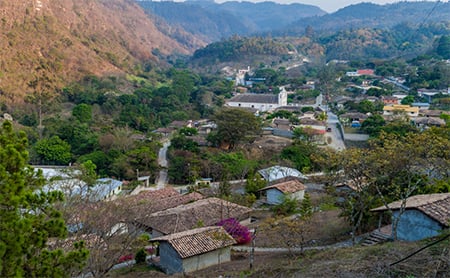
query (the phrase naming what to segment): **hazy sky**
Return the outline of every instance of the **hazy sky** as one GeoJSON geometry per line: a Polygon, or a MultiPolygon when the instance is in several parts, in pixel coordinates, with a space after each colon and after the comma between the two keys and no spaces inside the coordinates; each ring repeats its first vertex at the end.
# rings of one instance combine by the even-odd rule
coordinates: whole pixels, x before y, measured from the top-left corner
{"type": "MultiPolygon", "coordinates": [[[[399,0],[341,0],[243,0],[241,1],[257,2],[269,1],[287,4],[288,3],[295,3],[308,4],[318,6],[322,9],[328,12],[333,12],[339,9],[350,5],[359,3],[364,2],[370,2],[378,4],[382,4],[400,2],[399,0]]],[[[214,0],[217,2],[231,1],[229,0],[214,0]]],[[[427,0],[430,1],[436,1],[434,0],[427,0]]],[[[446,0],[441,2],[447,2],[446,0]]],[[[237,0],[235,1],[239,1],[241,0],[237,0]]],[[[422,1],[418,0],[416,1],[422,1]]],[[[411,2],[413,1],[408,1],[411,2]]]]}

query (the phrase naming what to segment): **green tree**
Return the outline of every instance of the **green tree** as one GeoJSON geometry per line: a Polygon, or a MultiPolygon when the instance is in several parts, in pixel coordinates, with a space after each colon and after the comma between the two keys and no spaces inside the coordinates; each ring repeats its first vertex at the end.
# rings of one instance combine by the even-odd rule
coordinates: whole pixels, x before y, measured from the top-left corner
{"type": "Polygon", "coordinates": [[[214,119],[218,127],[215,139],[217,144],[223,148],[228,149],[233,149],[240,143],[252,141],[260,131],[260,122],[253,113],[246,110],[225,108],[220,110],[214,115],[214,119]]]}
{"type": "Polygon", "coordinates": [[[64,238],[67,233],[66,227],[60,212],[53,207],[54,203],[63,199],[62,192],[46,192],[40,191],[44,182],[41,174],[35,172],[33,168],[28,165],[27,141],[24,133],[17,134],[13,131],[11,122],[5,122],[0,130],[0,259],[0,277],[63,277],[73,275],[76,270],[82,267],[88,255],[82,243],[76,244],[75,249],[67,253],[59,249],[53,250],[49,245],[49,238],[64,238]]]}
{"type": "Polygon", "coordinates": [[[84,104],[79,104],[74,107],[72,113],[73,117],[74,117],[83,123],[87,123],[91,121],[92,119],[92,108],[90,105],[86,104],[82,103],[84,104]]]}
{"type": "Polygon", "coordinates": [[[450,59],[450,36],[442,36],[439,40],[437,48],[437,54],[441,56],[442,58],[446,59],[450,59]]]}
{"type": "Polygon", "coordinates": [[[401,104],[404,105],[410,105],[415,101],[414,97],[415,96],[409,95],[407,96],[401,100],[401,104]]]}
{"type": "Polygon", "coordinates": [[[366,133],[373,137],[378,136],[382,128],[386,123],[384,119],[381,115],[376,114],[370,116],[362,123],[361,130],[366,133]]]}
{"type": "Polygon", "coordinates": [[[256,173],[250,172],[246,180],[245,189],[245,190],[247,194],[252,194],[256,195],[259,190],[263,188],[267,185],[267,181],[262,178],[258,173],[256,173]]]}
{"type": "Polygon", "coordinates": [[[52,138],[39,140],[36,144],[34,148],[39,157],[42,162],[46,164],[57,165],[66,165],[70,162],[71,158],[71,146],[66,142],[61,139],[57,136],[53,136],[52,138]]]}
{"type": "Polygon", "coordinates": [[[300,207],[300,211],[302,219],[310,219],[313,213],[313,208],[312,206],[310,194],[307,192],[306,193],[305,191],[304,198],[301,203],[300,207]]]}
{"type": "Polygon", "coordinates": [[[285,215],[283,216],[291,215],[295,213],[299,212],[299,202],[294,198],[288,195],[283,195],[280,203],[276,205],[272,208],[273,212],[277,215],[285,215]]]}

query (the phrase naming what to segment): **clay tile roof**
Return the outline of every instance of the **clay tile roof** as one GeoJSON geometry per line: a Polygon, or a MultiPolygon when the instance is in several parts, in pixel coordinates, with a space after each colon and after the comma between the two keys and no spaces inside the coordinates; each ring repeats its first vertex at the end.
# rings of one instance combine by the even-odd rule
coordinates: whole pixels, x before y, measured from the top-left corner
{"type": "Polygon", "coordinates": [[[170,208],[165,210],[156,212],[137,220],[138,223],[156,230],[164,234],[169,234],[192,229],[201,223],[208,226],[215,225],[223,219],[234,218],[239,220],[245,218],[247,218],[252,209],[217,198],[207,198],[170,208]]]}
{"type": "Polygon", "coordinates": [[[235,96],[228,100],[228,102],[232,102],[251,103],[259,103],[278,104],[278,95],[274,94],[240,94],[235,96]]]}
{"type": "Polygon", "coordinates": [[[145,216],[156,212],[161,211],[192,202],[203,199],[205,197],[201,194],[196,192],[181,195],[179,192],[172,188],[166,188],[158,190],[142,192],[139,194],[116,200],[118,202],[122,202],[123,205],[129,207],[134,215],[134,218],[141,218],[145,216]]]}
{"type": "Polygon", "coordinates": [[[291,180],[282,182],[268,186],[260,190],[262,191],[274,188],[277,189],[283,193],[292,193],[307,189],[306,188],[306,186],[297,179],[293,179],[291,180]]]}
{"type": "MultiPolygon", "coordinates": [[[[450,193],[442,193],[438,194],[431,194],[417,195],[407,198],[406,203],[405,209],[416,209],[437,221],[444,226],[449,227],[450,215],[450,193]]],[[[400,209],[403,201],[397,201],[387,205],[392,209],[400,209]]],[[[375,212],[388,210],[386,206],[382,206],[377,208],[370,210],[375,212]]]]}
{"type": "Polygon", "coordinates": [[[202,254],[235,244],[236,242],[222,227],[216,226],[206,227],[189,230],[169,235],[156,238],[151,240],[159,242],[164,241],[169,243],[183,259],[186,258],[202,254]]]}
{"type": "Polygon", "coordinates": [[[164,187],[166,188],[155,190],[151,190],[140,192],[140,193],[136,195],[132,195],[126,198],[128,203],[129,201],[130,203],[137,202],[144,200],[152,201],[155,200],[159,200],[170,197],[177,196],[181,195],[177,190],[172,187],[164,187]]]}

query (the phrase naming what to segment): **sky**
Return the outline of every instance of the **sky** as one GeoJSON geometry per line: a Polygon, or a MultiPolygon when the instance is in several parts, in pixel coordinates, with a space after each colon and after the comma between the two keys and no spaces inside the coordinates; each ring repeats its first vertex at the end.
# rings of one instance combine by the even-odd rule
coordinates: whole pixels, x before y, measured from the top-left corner
{"type": "MultiPolygon", "coordinates": [[[[341,8],[343,8],[350,5],[359,3],[364,2],[369,2],[377,4],[384,4],[391,3],[400,2],[400,0],[346,0],[242,0],[240,1],[259,2],[268,1],[286,4],[291,3],[295,3],[308,4],[320,7],[323,10],[330,13],[336,11],[341,8]]],[[[217,2],[231,1],[229,0],[214,0],[217,2]]],[[[430,1],[436,1],[434,0],[427,0],[430,1]]],[[[412,0],[407,2],[413,2],[412,0]]],[[[446,0],[441,2],[447,2],[446,0]]],[[[422,0],[415,0],[420,1],[422,0]]],[[[240,0],[235,0],[238,1],[240,0]]]]}

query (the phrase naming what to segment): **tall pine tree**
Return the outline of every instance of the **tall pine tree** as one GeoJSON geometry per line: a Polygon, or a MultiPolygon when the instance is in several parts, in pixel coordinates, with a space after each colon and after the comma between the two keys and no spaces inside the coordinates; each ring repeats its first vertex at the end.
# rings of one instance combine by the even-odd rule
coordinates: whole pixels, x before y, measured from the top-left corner
{"type": "Polygon", "coordinates": [[[82,243],[76,244],[74,250],[66,253],[60,249],[52,250],[49,246],[49,239],[54,238],[63,238],[68,233],[60,212],[53,208],[53,204],[58,201],[62,201],[63,197],[61,192],[44,192],[40,190],[45,182],[41,173],[36,173],[33,168],[28,165],[27,139],[24,133],[15,133],[10,122],[6,121],[0,128],[0,259],[0,277],[66,277],[72,275],[74,270],[79,269],[87,258],[88,252],[83,248],[82,243]]]}

